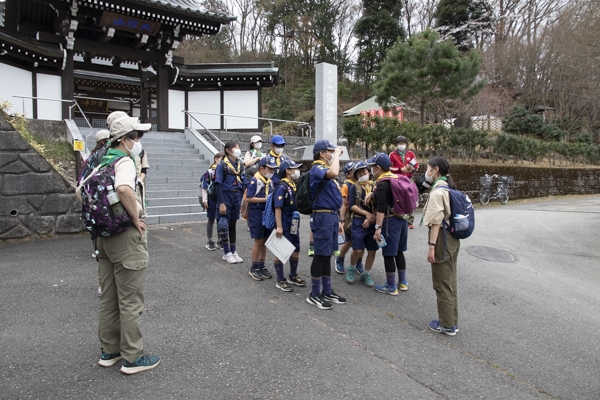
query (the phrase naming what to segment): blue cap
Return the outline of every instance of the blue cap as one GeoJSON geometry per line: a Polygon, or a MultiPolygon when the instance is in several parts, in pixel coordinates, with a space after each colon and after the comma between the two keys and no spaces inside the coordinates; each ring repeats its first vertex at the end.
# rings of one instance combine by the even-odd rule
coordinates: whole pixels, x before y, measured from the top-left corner
{"type": "Polygon", "coordinates": [[[328,150],[335,150],[336,146],[330,141],[325,139],[321,139],[321,140],[316,141],[313,148],[313,154],[323,151],[328,150]]]}
{"type": "Polygon", "coordinates": [[[271,144],[278,145],[286,145],[285,139],[280,135],[274,135],[271,140],[271,144]]]}
{"type": "Polygon", "coordinates": [[[353,166],[352,171],[353,174],[357,171],[364,168],[368,168],[368,167],[367,163],[361,160],[356,162],[355,162],[353,166]]]}
{"type": "Polygon", "coordinates": [[[267,167],[276,169],[278,167],[274,159],[275,158],[267,157],[262,157],[258,164],[259,167],[267,167]]]}
{"type": "Polygon", "coordinates": [[[344,173],[346,174],[350,173],[351,170],[355,168],[354,167],[355,163],[353,162],[349,162],[345,164],[343,168],[344,173]]]}
{"type": "Polygon", "coordinates": [[[280,171],[284,171],[291,168],[300,168],[302,165],[292,160],[286,160],[280,163],[279,170],[280,171]]]}
{"type": "Polygon", "coordinates": [[[367,160],[367,164],[370,165],[375,165],[379,166],[385,170],[387,171],[389,170],[391,166],[391,162],[389,156],[385,153],[380,152],[378,153],[377,153],[371,158],[367,160]]]}

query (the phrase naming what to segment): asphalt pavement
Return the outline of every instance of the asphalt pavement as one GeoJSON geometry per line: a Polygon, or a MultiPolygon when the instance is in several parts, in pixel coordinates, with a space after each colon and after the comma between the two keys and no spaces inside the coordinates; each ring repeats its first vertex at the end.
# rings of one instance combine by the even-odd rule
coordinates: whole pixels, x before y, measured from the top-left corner
{"type": "MultiPolygon", "coordinates": [[[[238,226],[238,250],[245,263],[230,265],[221,260],[222,253],[205,250],[205,223],[149,227],[150,262],[146,290],[146,309],[141,320],[146,353],[161,355],[161,364],[153,370],[127,376],[119,372],[120,363],[107,369],[97,365],[100,349],[97,334],[97,265],[92,256],[92,245],[87,234],[30,241],[0,242],[0,399],[142,399],[196,398],[201,399],[446,399],[600,399],[600,250],[597,230],[600,225],[600,195],[483,207],[476,209],[476,228],[472,237],[461,242],[458,270],[460,332],[454,337],[432,333],[426,324],[437,316],[430,267],[426,260],[427,229],[419,226],[409,232],[409,248],[406,254],[409,290],[396,296],[379,293],[359,283],[348,285],[340,274],[333,274],[334,291],[348,298],[348,303],[324,311],[305,303],[309,288],[296,288],[290,294],[277,289],[273,280],[253,281],[249,275],[251,241],[242,220],[238,226]]],[[[311,258],[307,257],[308,219],[303,218],[299,274],[309,282],[311,258]]],[[[382,257],[378,255],[372,273],[377,284],[385,280],[382,257]]]]}

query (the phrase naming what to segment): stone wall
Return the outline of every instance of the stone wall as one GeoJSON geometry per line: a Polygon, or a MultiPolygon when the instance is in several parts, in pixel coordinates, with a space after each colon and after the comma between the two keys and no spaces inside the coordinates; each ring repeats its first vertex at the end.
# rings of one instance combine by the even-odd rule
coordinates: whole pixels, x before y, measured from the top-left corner
{"type": "Polygon", "coordinates": [[[76,200],[73,187],[50,165],[48,161],[35,150],[8,122],[4,116],[0,114],[0,239],[22,238],[27,236],[58,233],[70,233],[79,232],[85,229],[80,217],[81,209],[80,203],[76,200]]]}

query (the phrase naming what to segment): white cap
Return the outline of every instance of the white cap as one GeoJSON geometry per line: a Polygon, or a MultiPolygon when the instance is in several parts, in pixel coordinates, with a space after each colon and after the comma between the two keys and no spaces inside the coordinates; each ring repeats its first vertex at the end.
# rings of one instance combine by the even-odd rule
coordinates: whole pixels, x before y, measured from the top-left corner
{"type": "Polygon", "coordinates": [[[95,137],[96,143],[97,143],[103,140],[109,139],[110,135],[110,133],[108,130],[104,129],[97,132],[96,131],[95,137]]]}
{"type": "Polygon", "coordinates": [[[255,143],[264,140],[258,135],[254,135],[256,136],[252,136],[250,140],[251,143],[255,143]]]}
{"type": "Polygon", "coordinates": [[[110,127],[115,120],[125,117],[129,117],[130,116],[126,113],[122,111],[113,111],[107,118],[107,122],[106,122],[109,129],[110,129],[110,127]]]}
{"type": "Polygon", "coordinates": [[[123,117],[113,121],[110,127],[111,140],[115,140],[120,138],[132,131],[148,131],[151,127],[150,123],[141,124],[137,118],[133,117],[123,117]]]}

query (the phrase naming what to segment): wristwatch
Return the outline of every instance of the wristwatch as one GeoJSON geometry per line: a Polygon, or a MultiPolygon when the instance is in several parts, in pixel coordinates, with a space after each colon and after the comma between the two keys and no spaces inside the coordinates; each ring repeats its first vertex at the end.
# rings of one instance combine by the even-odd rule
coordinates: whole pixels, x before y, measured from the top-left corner
{"type": "Polygon", "coordinates": [[[375,225],[375,230],[381,229],[381,226],[376,224],[375,225]]]}

